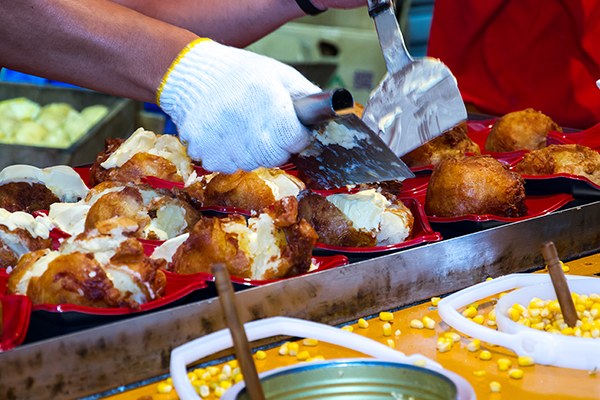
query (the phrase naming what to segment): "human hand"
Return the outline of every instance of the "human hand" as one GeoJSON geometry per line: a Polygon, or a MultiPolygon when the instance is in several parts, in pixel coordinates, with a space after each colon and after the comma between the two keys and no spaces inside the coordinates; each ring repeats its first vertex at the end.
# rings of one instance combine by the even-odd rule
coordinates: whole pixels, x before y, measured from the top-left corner
{"type": "Polygon", "coordinates": [[[293,68],[273,59],[244,50],[222,45],[209,40],[199,40],[191,43],[173,64],[158,94],[160,107],[172,118],[178,129],[180,138],[187,147],[189,155],[196,160],[201,159],[203,168],[224,173],[232,173],[239,169],[250,171],[262,166],[273,167],[283,164],[291,154],[299,152],[309,144],[309,130],[299,122],[291,99],[321,91],[293,68]]]}
{"type": "Polygon", "coordinates": [[[367,0],[311,0],[311,3],[317,8],[322,10],[331,9],[351,9],[360,7],[367,6],[367,0]]]}

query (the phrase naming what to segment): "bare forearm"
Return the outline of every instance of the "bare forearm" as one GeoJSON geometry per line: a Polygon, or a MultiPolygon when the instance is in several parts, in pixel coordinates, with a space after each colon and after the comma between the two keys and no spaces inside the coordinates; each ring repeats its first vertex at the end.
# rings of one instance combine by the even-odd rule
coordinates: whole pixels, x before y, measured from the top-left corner
{"type": "Polygon", "coordinates": [[[0,65],[23,72],[41,76],[121,96],[152,102],[163,75],[182,48],[196,37],[193,33],[151,18],[107,0],[0,0],[0,65]]]}
{"type": "Polygon", "coordinates": [[[172,0],[168,2],[161,0],[111,0],[149,16],[183,28],[189,30],[202,37],[208,37],[221,43],[238,47],[244,47],[259,39],[287,22],[299,17],[306,15],[298,6],[294,0],[254,0],[250,1],[234,0],[172,0]]]}

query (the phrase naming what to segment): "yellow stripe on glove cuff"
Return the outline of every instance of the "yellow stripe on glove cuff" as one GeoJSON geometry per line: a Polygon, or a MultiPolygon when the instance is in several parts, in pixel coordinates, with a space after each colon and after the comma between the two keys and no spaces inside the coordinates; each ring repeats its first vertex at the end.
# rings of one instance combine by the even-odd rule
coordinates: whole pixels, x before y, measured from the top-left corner
{"type": "Polygon", "coordinates": [[[156,104],[160,106],[160,98],[169,76],[173,70],[179,63],[182,58],[197,44],[204,41],[213,41],[209,38],[198,38],[191,42],[181,51],[173,62],[170,66],[162,79],[156,94],[156,104]]]}

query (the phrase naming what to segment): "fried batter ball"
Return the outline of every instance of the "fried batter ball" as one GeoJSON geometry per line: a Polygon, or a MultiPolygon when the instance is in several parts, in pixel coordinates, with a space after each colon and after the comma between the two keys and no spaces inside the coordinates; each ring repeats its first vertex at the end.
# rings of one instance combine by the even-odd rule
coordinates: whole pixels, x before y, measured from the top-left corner
{"type": "Polygon", "coordinates": [[[45,249],[51,249],[53,244],[50,235],[51,224],[47,217],[36,217],[24,212],[16,212],[12,213],[0,208],[0,268],[8,268],[16,265],[21,257],[30,252],[45,249]]]}
{"type": "Polygon", "coordinates": [[[170,191],[166,189],[156,189],[146,184],[128,184],[111,181],[106,181],[92,188],[84,200],[71,206],[60,203],[50,206],[50,218],[63,230],[73,235],[83,231],[93,229],[100,222],[115,217],[126,217],[137,222],[140,229],[136,232],[136,237],[155,240],[166,240],[185,232],[189,232],[200,217],[200,213],[192,205],[176,196],[170,191]]]}
{"type": "Polygon", "coordinates": [[[121,217],[99,224],[98,228],[83,233],[64,242],[58,251],[41,250],[26,254],[10,274],[7,286],[7,293],[27,295],[34,304],[73,304],[100,308],[115,307],[127,307],[139,310],[141,304],[163,297],[166,286],[166,275],[159,269],[166,264],[164,260],[154,260],[147,257],[141,244],[131,236],[138,228],[135,222],[121,217]]]}
{"type": "Polygon", "coordinates": [[[404,241],[410,237],[414,222],[414,218],[410,210],[394,195],[384,188],[364,189],[355,194],[336,194],[325,197],[309,191],[303,191],[299,196],[299,215],[312,225],[319,236],[318,242],[328,245],[350,247],[369,247],[396,244],[404,241]]]}
{"type": "Polygon", "coordinates": [[[312,261],[312,249],[317,238],[315,231],[306,221],[298,219],[296,198],[290,196],[278,201],[256,217],[247,220],[239,214],[233,214],[225,218],[203,217],[195,226],[189,236],[173,239],[173,242],[168,241],[156,250],[152,257],[162,257],[168,260],[168,269],[176,273],[189,274],[202,272],[211,273],[211,268],[214,263],[225,263],[230,275],[243,278],[258,279],[275,279],[294,276],[308,271],[312,261]]]}
{"type": "Polygon", "coordinates": [[[472,214],[477,215],[493,215],[505,217],[520,217],[526,214],[524,181],[520,175],[512,171],[504,164],[489,156],[474,156],[461,159],[450,159],[442,161],[434,167],[427,189],[425,204],[425,211],[427,215],[441,217],[453,217],[472,214]]]}
{"type": "Polygon", "coordinates": [[[506,152],[518,150],[537,150],[546,147],[546,137],[550,131],[555,131],[562,132],[562,128],[557,125],[551,118],[540,112],[530,108],[525,110],[509,113],[496,120],[487,138],[485,146],[485,151],[492,152],[506,152]]]}
{"type": "Polygon", "coordinates": [[[183,189],[198,204],[205,206],[215,205],[225,207],[235,207],[245,210],[258,212],[264,208],[287,196],[295,196],[306,187],[301,180],[283,170],[276,168],[260,168],[251,172],[239,170],[233,174],[225,174],[217,173],[202,177],[197,181],[183,189]]]}
{"type": "Polygon", "coordinates": [[[116,139],[105,139],[105,150],[99,154],[90,170],[89,182],[92,187],[104,181],[115,181],[129,183],[140,183],[144,177],[151,176],[175,182],[184,182],[193,171],[191,159],[187,155],[186,150],[177,137],[169,135],[157,135],[140,127],[128,140],[116,139]]]}
{"type": "Polygon", "coordinates": [[[600,185],[600,153],[584,146],[573,144],[568,144],[564,145],[551,145],[543,149],[534,151],[527,153],[521,161],[516,165],[515,170],[522,175],[548,175],[564,173],[582,176],[586,177],[595,184],[600,185]]]}
{"type": "Polygon", "coordinates": [[[467,126],[465,122],[446,132],[427,143],[401,157],[401,160],[405,162],[408,166],[413,168],[436,164],[440,161],[449,158],[463,158],[466,153],[481,154],[479,146],[469,138],[467,126]]]}

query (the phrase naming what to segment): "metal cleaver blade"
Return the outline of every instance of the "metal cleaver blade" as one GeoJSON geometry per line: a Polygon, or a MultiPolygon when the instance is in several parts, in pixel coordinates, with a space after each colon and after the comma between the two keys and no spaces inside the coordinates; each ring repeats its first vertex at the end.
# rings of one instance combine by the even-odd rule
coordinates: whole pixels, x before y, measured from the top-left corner
{"type": "Polygon", "coordinates": [[[339,97],[350,95],[344,88],[325,92],[294,100],[294,106],[299,119],[305,125],[311,128],[313,139],[311,145],[300,153],[292,156],[290,160],[309,180],[307,186],[311,189],[330,189],[359,184],[411,178],[415,176],[410,170],[389,148],[376,133],[369,129],[357,115],[351,113],[344,115],[342,110],[354,107],[354,101],[339,101],[339,97]],[[323,130],[332,128],[345,134],[347,140],[343,140],[344,145],[323,140],[323,130]],[[338,124],[342,127],[329,126],[327,124],[338,124]]]}
{"type": "Polygon", "coordinates": [[[369,14],[374,19],[380,43],[387,67],[388,73],[371,95],[365,107],[362,117],[363,121],[373,130],[378,133],[395,154],[400,157],[460,124],[467,119],[467,112],[455,79],[450,70],[439,60],[433,58],[413,59],[407,51],[391,0],[369,0],[369,14]]]}

